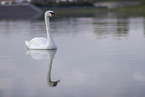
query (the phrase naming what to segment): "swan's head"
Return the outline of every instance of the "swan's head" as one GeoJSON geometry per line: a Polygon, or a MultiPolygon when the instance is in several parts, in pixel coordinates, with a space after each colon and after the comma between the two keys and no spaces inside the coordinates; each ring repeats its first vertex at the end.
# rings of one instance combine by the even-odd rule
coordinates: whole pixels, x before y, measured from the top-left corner
{"type": "Polygon", "coordinates": [[[50,17],[52,17],[57,18],[57,17],[54,12],[55,11],[49,10],[45,12],[45,16],[50,17]]]}

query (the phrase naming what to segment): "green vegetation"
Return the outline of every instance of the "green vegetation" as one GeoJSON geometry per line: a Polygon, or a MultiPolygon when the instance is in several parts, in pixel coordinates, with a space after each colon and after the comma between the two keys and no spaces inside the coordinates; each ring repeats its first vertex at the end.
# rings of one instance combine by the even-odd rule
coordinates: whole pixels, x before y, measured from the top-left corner
{"type": "Polygon", "coordinates": [[[43,6],[56,7],[66,7],[70,6],[68,7],[75,6],[93,6],[94,1],[92,0],[76,0],[72,1],[66,0],[66,1],[52,0],[32,0],[32,4],[36,5],[37,6],[43,6]]]}
{"type": "Polygon", "coordinates": [[[108,10],[107,9],[97,8],[92,8],[94,7],[90,8],[81,8],[77,7],[79,8],[66,8],[68,9],[64,8],[58,9],[52,9],[59,15],[64,15],[73,16],[77,15],[82,16],[80,15],[84,16],[82,15],[89,16],[90,16],[94,14],[95,13],[107,12],[108,10]]]}
{"type": "Polygon", "coordinates": [[[123,7],[119,8],[113,8],[108,10],[108,11],[112,11],[120,13],[127,15],[138,16],[144,16],[145,18],[145,3],[142,4],[134,6],[123,7]]]}
{"type": "Polygon", "coordinates": [[[59,15],[71,15],[69,16],[76,15],[84,15],[84,14],[89,16],[90,15],[96,13],[106,12],[111,11],[122,13],[122,12],[126,14],[130,13],[132,14],[136,14],[136,15],[138,14],[143,15],[145,16],[145,2],[144,0],[74,0],[70,2],[71,1],[67,0],[68,1],[64,2],[57,0],[32,0],[32,3],[36,5],[42,9],[44,13],[47,10],[52,8],[52,10],[53,10],[59,15]],[[124,7],[108,9],[106,8],[99,8],[93,7],[93,3],[96,2],[107,2],[105,1],[109,2],[107,1],[121,2],[134,1],[138,1],[136,2],[140,1],[144,2],[144,3],[143,3],[139,5],[124,7]],[[55,2],[58,1],[60,2],[55,2]]]}
{"type": "Polygon", "coordinates": [[[113,9],[113,10],[124,11],[129,11],[140,12],[145,11],[145,3],[139,5],[126,7],[118,8],[113,9]]]}
{"type": "MultiPolygon", "coordinates": [[[[80,6],[78,7],[87,6],[92,6],[93,8],[93,4],[99,2],[145,2],[144,0],[68,0],[64,1],[58,0],[32,0],[32,2],[31,3],[37,6],[42,7],[73,7],[80,6]]],[[[145,6],[143,5],[145,4],[141,5],[141,6],[145,6]]]]}

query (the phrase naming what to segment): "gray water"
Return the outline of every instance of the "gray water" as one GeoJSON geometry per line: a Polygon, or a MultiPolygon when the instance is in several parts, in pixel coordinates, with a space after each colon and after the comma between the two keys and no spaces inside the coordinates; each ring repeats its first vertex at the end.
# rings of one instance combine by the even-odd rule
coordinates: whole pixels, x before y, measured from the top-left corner
{"type": "Polygon", "coordinates": [[[0,97],[144,97],[145,95],[145,30],[145,18],[140,16],[134,17],[130,16],[125,18],[126,17],[110,17],[109,15],[104,17],[99,16],[81,17],[62,17],[58,19],[54,19],[50,21],[51,25],[51,30],[53,38],[57,46],[57,51],[53,50],[46,51],[44,50],[27,50],[24,41],[29,40],[36,36],[46,37],[45,25],[43,20],[1,20],[0,23],[0,90],[0,97]]]}

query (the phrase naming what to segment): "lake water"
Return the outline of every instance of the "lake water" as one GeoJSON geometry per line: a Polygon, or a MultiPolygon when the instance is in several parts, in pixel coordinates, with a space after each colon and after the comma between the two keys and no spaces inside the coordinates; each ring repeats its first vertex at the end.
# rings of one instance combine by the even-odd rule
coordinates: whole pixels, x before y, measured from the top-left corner
{"type": "Polygon", "coordinates": [[[109,13],[108,15],[104,16],[91,16],[87,17],[83,16],[77,17],[61,17],[58,19],[54,19],[50,21],[51,25],[50,29],[55,42],[58,48],[57,50],[27,50],[24,41],[32,38],[37,36],[46,37],[45,25],[43,20],[0,20],[0,46],[1,44],[0,53],[0,97],[145,97],[145,31],[145,17],[140,16],[132,17],[134,16],[120,17],[113,16],[109,13]]]}

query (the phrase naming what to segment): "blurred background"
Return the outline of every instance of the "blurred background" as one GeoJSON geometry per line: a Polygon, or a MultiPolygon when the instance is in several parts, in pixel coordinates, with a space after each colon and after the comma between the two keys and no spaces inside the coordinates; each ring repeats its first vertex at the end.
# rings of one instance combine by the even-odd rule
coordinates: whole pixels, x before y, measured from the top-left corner
{"type": "Polygon", "coordinates": [[[41,16],[46,10],[51,9],[55,11],[58,15],[71,15],[69,16],[76,15],[80,15],[84,14],[89,16],[95,13],[100,13],[98,14],[105,12],[105,13],[109,11],[123,12],[127,12],[129,11],[133,13],[136,12],[143,15],[145,13],[143,13],[145,9],[145,1],[143,0],[0,0],[0,17],[3,18],[22,18],[26,18],[31,17],[30,19],[34,18],[35,19],[41,16]],[[32,17],[34,14],[35,14],[35,17],[32,17]],[[37,17],[36,15],[37,13],[37,17]]]}

